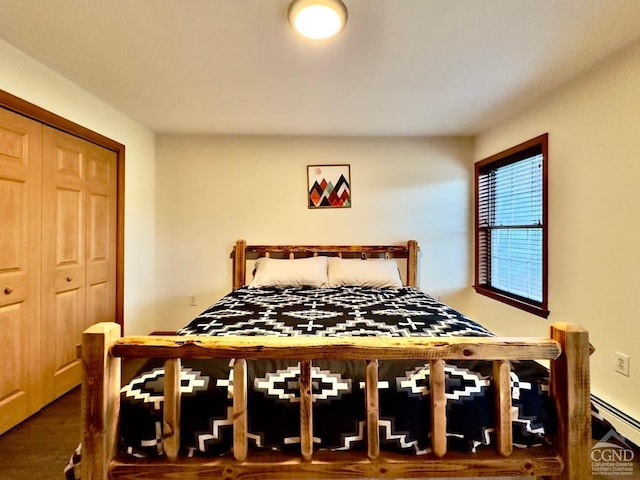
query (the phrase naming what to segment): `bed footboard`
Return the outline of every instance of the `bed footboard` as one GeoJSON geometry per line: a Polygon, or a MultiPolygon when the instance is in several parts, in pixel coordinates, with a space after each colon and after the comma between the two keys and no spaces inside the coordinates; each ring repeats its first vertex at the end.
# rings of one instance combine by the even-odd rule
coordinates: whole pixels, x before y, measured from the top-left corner
{"type": "Polygon", "coordinates": [[[587,331],[573,325],[558,323],[551,327],[551,338],[503,338],[469,337],[465,338],[277,337],[120,337],[120,325],[102,322],[87,329],[83,336],[82,440],[83,444],[81,471],[83,480],[130,479],[175,479],[220,478],[225,479],[392,478],[523,476],[578,480],[591,479],[589,456],[590,441],[589,360],[590,350],[587,331]],[[178,457],[179,445],[180,396],[179,381],[181,358],[233,358],[233,457],[199,459],[178,457]],[[366,396],[367,448],[365,452],[342,452],[312,451],[313,414],[311,388],[311,364],[316,359],[345,359],[366,361],[366,396]],[[269,359],[294,359],[301,363],[300,394],[301,450],[299,456],[277,452],[249,452],[247,436],[247,386],[246,359],[269,359]],[[432,453],[422,456],[411,456],[380,451],[377,386],[378,360],[414,358],[430,362],[431,432],[432,453]],[[116,455],[121,358],[165,358],[164,443],[166,458],[134,460],[116,455]],[[473,359],[493,361],[496,395],[496,449],[468,455],[446,451],[446,406],[444,364],[445,360],[469,360],[473,359]],[[511,416],[510,360],[546,359],[551,361],[551,392],[558,411],[558,430],[553,438],[553,446],[514,451],[511,436],[511,416]]]}

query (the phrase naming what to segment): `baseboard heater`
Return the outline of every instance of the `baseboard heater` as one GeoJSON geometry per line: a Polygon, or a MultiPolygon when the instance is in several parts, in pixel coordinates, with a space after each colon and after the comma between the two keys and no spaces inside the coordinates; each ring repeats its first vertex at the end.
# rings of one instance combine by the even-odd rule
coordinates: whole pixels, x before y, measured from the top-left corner
{"type": "Polygon", "coordinates": [[[595,395],[591,393],[591,401],[600,411],[608,414],[635,432],[635,438],[640,440],[640,421],[634,418],[607,402],[601,399],[595,395]]]}

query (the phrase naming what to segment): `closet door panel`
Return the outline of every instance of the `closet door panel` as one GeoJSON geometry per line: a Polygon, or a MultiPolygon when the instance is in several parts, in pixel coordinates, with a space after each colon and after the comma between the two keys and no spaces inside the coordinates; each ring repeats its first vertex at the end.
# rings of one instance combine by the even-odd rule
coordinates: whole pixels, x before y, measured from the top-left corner
{"type": "Polygon", "coordinates": [[[34,405],[34,395],[37,399],[37,387],[30,378],[29,373],[35,374],[33,353],[28,352],[29,347],[28,342],[24,340],[24,325],[28,324],[29,318],[27,312],[29,305],[23,300],[16,303],[0,306],[0,340],[4,346],[0,351],[0,362],[11,367],[0,370],[0,434],[18,423],[36,411],[38,407],[34,405]]]}
{"type": "MultiPolygon", "coordinates": [[[[55,344],[49,355],[52,357],[54,369],[53,384],[53,389],[52,393],[55,398],[63,394],[78,384],[78,378],[80,363],[77,358],[76,349],[78,342],[77,337],[73,335],[55,335],[54,340],[55,344]]],[[[53,326],[57,332],[66,331],[84,331],[84,298],[78,298],[84,295],[84,289],[78,288],[59,291],[56,295],[56,314],[53,326]]]]}
{"type": "Polygon", "coordinates": [[[53,229],[51,232],[52,236],[48,240],[51,245],[51,253],[55,255],[49,259],[54,261],[49,267],[53,267],[55,292],[63,292],[73,288],[83,288],[84,280],[84,210],[85,192],[79,188],[56,187],[50,192],[54,197],[51,207],[48,213],[55,216],[54,221],[50,224],[53,229]]]}
{"type": "Polygon", "coordinates": [[[112,296],[108,282],[95,282],[87,286],[87,302],[86,323],[89,324],[99,322],[105,319],[111,319],[113,322],[113,316],[115,312],[111,300],[112,296]]]}
{"type": "Polygon", "coordinates": [[[87,282],[87,299],[86,322],[87,326],[97,322],[106,321],[115,321],[116,263],[117,179],[117,160],[116,153],[89,143],[87,151],[87,251],[86,260],[87,282]]]}
{"type": "Polygon", "coordinates": [[[0,219],[0,272],[7,273],[19,272],[23,275],[27,275],[27,270],[20,268],[26,264],[28,253],[29,223],[28,217],[29,213],[29,188],[28,179],[19,177],[7,178],[7,173],[3,172],[0,178],[0,219]]]}
{"type": "Polygon", "coordinates": [[[85,245],[86,241],[86,142],[75,137],[44,126],[43,148],[43,227],[47,233],[43,238],[43,324],[47,351],[45,372],[47,401],[52,400],[67,391],[79,382],[81,375],[81,362],[76,357],[76,347],[80,342],[85,325],[84,316],[86,301],[85,245]]]}
{"type": "Polygon", "coordinates": [[[0,346],[0,365],[6,366],[0,369],[0,434],[39,409],[43,398],[41,384],[38,380],[41,366],[40,307],[40,280],[41,194],[41,179],[40,174],[42,146],[41,139],[42,125],[0,108],[0,346]]]}

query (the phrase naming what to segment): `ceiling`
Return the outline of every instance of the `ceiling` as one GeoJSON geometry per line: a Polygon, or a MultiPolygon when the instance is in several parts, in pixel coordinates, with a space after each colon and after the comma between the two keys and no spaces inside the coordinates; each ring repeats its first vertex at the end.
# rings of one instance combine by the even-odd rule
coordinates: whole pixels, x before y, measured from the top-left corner
{"type": "Polygon", "coordinates": [[[329,43],[312,43],[294,35],[286,19],[288,0],[0,0],[0,34],[1,38],[155,132],[225,134],[426,136],[443,135],[473,135],[519,111],[614,53],[640,39],[640,0],[344,0],[350,14],[345,32],[329,43]]]}

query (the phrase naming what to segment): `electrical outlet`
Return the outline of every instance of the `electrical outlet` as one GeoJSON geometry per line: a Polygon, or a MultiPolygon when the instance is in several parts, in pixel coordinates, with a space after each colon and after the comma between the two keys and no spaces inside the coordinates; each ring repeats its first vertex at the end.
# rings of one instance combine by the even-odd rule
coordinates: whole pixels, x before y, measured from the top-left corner
{"type": "Polygon", "coordinates": [[[189,296],[189,305],[191,306],[195,306],[197,305],[196,300],[196,294],[194,293],[190,293],[189,296]]]}
{"type": "Polygon", "coordinates": [[[628,376],[630,375],[630,359],[629,355],[619,352],[615,352],[615,371],[623,375],[628,376]]]}

